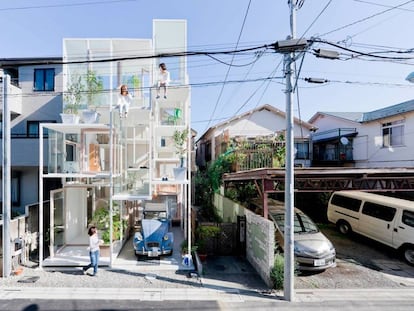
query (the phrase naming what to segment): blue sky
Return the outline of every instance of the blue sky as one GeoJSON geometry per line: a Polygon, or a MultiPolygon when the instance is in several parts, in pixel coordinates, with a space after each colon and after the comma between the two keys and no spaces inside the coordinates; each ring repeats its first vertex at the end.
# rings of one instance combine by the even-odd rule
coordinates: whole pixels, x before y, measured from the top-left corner
{"type": "MultiPolygon", "coordinates": [[[[131,38],[152,38],[152,19],[186,19],[188,30],[188,51],[206,51],[229,50],[262,45],[285,39],[290,33],[288,0],[212,0],[208,1],[192,0],[157,1],[139,0],[100,1],[88,0],[36,0],[0,1],[0,18],[2,25],[0,48],[0,58],[62,56],[62,38],[78,37],[131,38]]],[[[298,61],[296,66],[301,68],[298,83],[298,91],[294,105],[295,115],[306,121],[317,111],[370,111],[402,102],[414,98],[414,85],[405,81],[405,77],[414,70],[414,61],[398,62],[368,57],[364,60],[354,57],[356,53],[341,51],[341,60],[330,60],[318,58],[310,53],[306,54],[302,64],[298,61]],[[308,83],[301,79],[308,77],[326,79],[332,82],[321,85],[308,83]]],[[[188,64],[190,83],[197,84],[212,82],[256,80],[260,81],[196,86],[192,87],[192,127],[201,134],[210,126],[222,120],[264,104],[269,104],[285,111],[284,82],[282,68],[282,55],[269,51],[257,58],[253,54],[218,57],[222,62],[233,63],[232,67],[207,57],[189,57],[188,64]],[[273,81],[263,81],[268,77],[274,77],[273,81]]],[[[414,41],[410,30],[414,29],[414,1],[392,0],[371,1],[355,0],[305,0],[296,14],[297,37],[314,37],[336,43],[355,51],[367,53],[383,52],[377,55],[395,56],[399,54],[388,54],[390,50],[406,50],[413,47],[414,41]]],[[[337,49],[326,45],[315,44],[312,48],[337,49]]],[[[410,57],[414,54],[406,53],[399,56],[410,57]]]]}

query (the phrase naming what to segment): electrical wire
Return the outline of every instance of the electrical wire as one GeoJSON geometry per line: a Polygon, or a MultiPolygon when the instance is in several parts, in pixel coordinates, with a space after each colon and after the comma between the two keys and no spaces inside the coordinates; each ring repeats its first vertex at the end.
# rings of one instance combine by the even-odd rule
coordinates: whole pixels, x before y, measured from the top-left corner
{"type": "MultiPolygon", "coordinates": [[[[382,7],[391,8],[392,8],[392,6],[378,3],[373,2],[369,1],[357,0],[353,0],[354,2],[358,2],[368,4],[382,7]]],[[[403,11],[414,12],[414,10],[405,8],[398,8],[398,9],[403,11]]]]}
{"type": "Polygon", "coordinates": [[[332,0],[329,0],[329,1],[322,10],[316,17],[313,21],[304,32],[300,38],[301,39],[303,38],[310,29],[313,26],[323,13],[328,7],[332,2],[332,0]]]}
{"type": "Polygon", "coordinates": [[[84,6],[93,5],[98,5],[115,3],[126,2],[136,2],[139,0],[114,0],[104,1],[103,0],[99,1],[82,2],[74,3],[60,4],[46,5],[42,5],[30,6],[20,7],[0,8],[0,11],[13,11],[20,10],[39,9],[49,8],[68,7],[84,6]]]}
{"type": "MultiPolygon", "coordinates": [[[[239,33],[239,34],[236,45],[236,50],[238,47],[238,43],[239,45],[240,40],[247,18],[251,3],[251,0],[249,0],[249,1],[244,17],[241,29],[239,33]]],[[[212,113],[210,117],[212,119],[214,116],[217,108],[222,96],[224,89],[225,84],[223,84],[218,97],[214,106],[212,113]]],[[[229,66],[226,73],[224,81],[225,80],[226,81],[228,77],[229,73],[231,69],[231,66],[229,66]]],[[[210,124],[210,121],[207,125],[205,130],[207,130],[210,124]]],[[[234,59],[232,56],[231,64],[232,64],[234,59]]]]}
{"type": "Polygon", "coordinates": [[[399,8],[414,1],[414,0],[409,0],[411,1],[407,1],[399,5],[387,8],[386,10],[381,11],[374,14],[358,20],[343,26],[337,28],[333,30],[320,35],[322,37],[327,35],[352,26],[365,21],[373,18],[399,8]]]}
{"type": "MultiPolygon", "coordinates": [[[[377,55],[370,53],[361,52],[356,50],[344,47],[338,44],[333,43],[328,41],[316,38],[313,38],[308,41],[319,43],[324,43],[338,48],[346,51],[358,54],[362,56],[369,56],[369,57],[382,59],[389,60],[407,60],[414,59],[414,57],[401,57],[385,56],[377,55]]],[[[412,50],[411,49],[403,53],[411,53],[414,51],[412,50]]]]}

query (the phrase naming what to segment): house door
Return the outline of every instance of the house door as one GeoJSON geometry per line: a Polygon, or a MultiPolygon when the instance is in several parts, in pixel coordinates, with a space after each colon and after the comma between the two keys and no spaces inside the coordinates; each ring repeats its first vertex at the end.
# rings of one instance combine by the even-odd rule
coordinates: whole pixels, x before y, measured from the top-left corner
{"type": "Polygon", "coordinates": [[[50,256],[53,257],[59,248],[63,247],[65,244],[65,219],[64,196],[64,189],[58,189],[50,192],[50,215],[49,238],[49,248],[50,256]]]}

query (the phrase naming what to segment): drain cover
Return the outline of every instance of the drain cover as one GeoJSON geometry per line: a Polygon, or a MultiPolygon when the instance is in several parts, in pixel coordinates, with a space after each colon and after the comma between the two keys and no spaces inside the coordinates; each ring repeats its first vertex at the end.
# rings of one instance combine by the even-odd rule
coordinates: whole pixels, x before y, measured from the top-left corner
{"type": "Polygon", "coordinates": [[[18,280],[19,283],[34,283],[41,278],[38,276],[30,276],[32,277],[27,276],[25,277],[21,278],[23,279],[18,280]]]}

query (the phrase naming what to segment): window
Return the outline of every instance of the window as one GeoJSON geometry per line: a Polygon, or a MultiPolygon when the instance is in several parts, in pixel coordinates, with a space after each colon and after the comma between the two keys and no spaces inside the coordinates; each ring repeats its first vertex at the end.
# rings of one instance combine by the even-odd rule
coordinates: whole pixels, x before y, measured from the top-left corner
{"type": "Polygon", "coordinates": [[[396,209],[394,208],[378,204],[369,202],[365,202],[362,212],[363,214],[377,218],[388,222],[392,221],[395,215],[396,211],[396,209]]]}
{"type": "Polygon", "coordinates": [[[407,225],[411,227],[414,227],[414,213],[410,211],[404,210],[402,216],[402,222],[407,225]]]}
{"type": "Polygon", "coordinates": [[[20,204],[20,174],[18,173],[14,173],[12,174],[11,185],[11,197],[12,205],[15,206],[19,206],[20,204]]]}
{"type": "Polygon", "coordinates": [[[357,212],[359,211],[361,203],[361,200],[356,199],[343,196],[339,195],[334,195],[331,201],[331,204],[341,207],[357,212]]]}
{"type": "Polygon", "coordinates": [[[53,69],[35,69],[34,74],[34,90],[37,91],[54,91],[54,84],[55,70],[53,69]]]}
{"type": "MultiPolygon", "coordinates": [[[[16,172],[14,171],[12,172],[11,185],[10,183],[11,191],[11,200],[12,206],[19,206],[20,204],[20,172],[16,172]]],[[[0,200],[3,201],[3,190],[4,189],[0,188],[0,200]]]]}
{"type": "Polygon", "coordinates": [[[404,130],[404,120],[400,120],[398,121],[390,122],[382,124],[383,147],[400,146],[402,146],[404,142],[403,140],[404,130]]]}
{"type": "Polygon", "coordinates": [[[299,143],[294,143],[294,144],[296,151],[296,159],[309,159],[309,143],[307,142],[297,142],[299,143]]]}
{"type": "MultiPolygon", "coordinates": [[[[39,124],[42,123],[57,123],[54,121],[50,121],[44,120],[46,121],[27,121],[27,136],[36,138],[39,137],[39,128],[40,128],[39,124]]],[[[48,135],[48,129],[44,127],[43,134],[46,138],[48,135]]]]}

